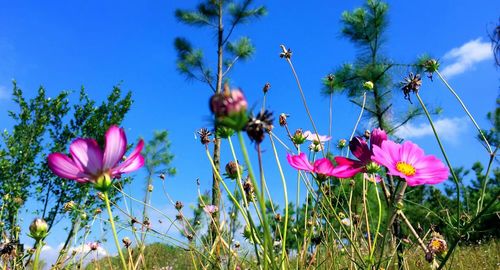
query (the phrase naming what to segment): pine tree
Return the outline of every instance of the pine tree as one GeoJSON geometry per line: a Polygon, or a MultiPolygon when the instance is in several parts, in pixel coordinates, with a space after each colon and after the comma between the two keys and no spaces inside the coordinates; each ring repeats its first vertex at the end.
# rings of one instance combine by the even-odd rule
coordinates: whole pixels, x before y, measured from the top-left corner
{"type": "MultiPolygon", "coordinates": [[[[176,18],[181,22],[185,24],[203,28],[215,35],[216,61],[216,65],[211,65],[209,58],[205,56],[202,49],[193,47],[191,43],[185,38],[176,38],[174,44],[178,54],[177,65],[178,71],[188,79],[198,81],[204,84],[215,93],[221,93],[223,82],[227,81],[229,73],[237,62],[248,59],[254,52],[254,47],[248,37],[242,37],[234,41],[230,41],[234,31],[241,24],[248,23],[265,15],[266,11],[264,6],[252,7],[253,1],[251,0],[236,1],[230,0],[204,0],[193,10],[177,10],[175,13],[176,18]]],[[[212,205],[220,206],[221,197],[219,183],[215,173],[213,171],[212,195],[211,193],[212,205]]],[[[215,166],[220,172],[220,148],[221,140],[216,138],[213,151],[213,158],[215,166]]],[[[219,219],[219,213],[215,213],[209,228],[211,241],[214,242],[217,236],[217,230],[219,219]]]]}

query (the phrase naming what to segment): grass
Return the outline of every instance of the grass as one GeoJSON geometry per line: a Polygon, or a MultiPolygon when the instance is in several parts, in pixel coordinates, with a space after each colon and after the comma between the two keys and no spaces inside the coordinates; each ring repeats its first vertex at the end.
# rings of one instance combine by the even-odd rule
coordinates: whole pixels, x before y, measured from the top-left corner
{"type": "MultiPolygon", "coordinates": [[[[449,261],[446,269],[461,270],[467,270],[471,269],[478,270],[489,270],[500,269],[500,240],[493,240],[477,245],[468,245],[460,246],[455,252],[453,259],[449,261]]],[[[158,270],[163,269],[185,269],[194,269],[189,252],[178,248],[159,243],[155,243],[147,246],[145,250],[146,266],[138,269],[158,270]]],[[[407,261],[406,269],[431,269],[430,264],[425,261],[423,252],[420,249],[416,248],[408,251],[406,255],[407,261]]],[[[93,262],[87,265],[85,269],[120,269],[120,262],[118,257],[109,258],[109,257],[93,262]]],[[[337,258],[335,263],[322,262],[318,269],[348,269],[349,265],[346,258],[337,258]]],[[[138,249],[131,249],[133,255],[138,249]]],[[[314,269],[313,265],[310,269],[314,269]]]]}

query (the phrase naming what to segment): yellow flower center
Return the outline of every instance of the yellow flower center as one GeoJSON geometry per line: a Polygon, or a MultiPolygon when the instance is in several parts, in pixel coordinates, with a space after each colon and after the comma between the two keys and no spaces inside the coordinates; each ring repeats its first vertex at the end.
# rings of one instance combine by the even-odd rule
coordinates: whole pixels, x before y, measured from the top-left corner
{"type": "Polygon", "coordinates": [[[400,172],[407,176],[411,176],[415,175],[416,171],[416,170],[412,165],[402,161],[401,161],[396,164],[396,169],[400,172]]]}

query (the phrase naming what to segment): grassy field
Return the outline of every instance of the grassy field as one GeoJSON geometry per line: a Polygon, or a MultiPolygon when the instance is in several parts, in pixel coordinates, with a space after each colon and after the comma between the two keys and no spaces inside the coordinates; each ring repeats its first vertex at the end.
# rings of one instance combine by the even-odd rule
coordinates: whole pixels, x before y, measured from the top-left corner
{"type": "MultiPolygon", "coordinates": [[[[500,241],[491,241],[480,245],[462,246],[457,249],[453,258],[447,268],[455,270],[466,270],[470,269],[479,270],[495,270],[500,269],[500,241]]],[[[138,269],[158,270],[183,269],[194,269],[191,257],[189,252],[159,243],[155,243],[148,246],[145,251],[146,266],[138,269]]],[[[425,261],[424,254],[418,249],[408,251],[407,269],[431,269],[430,264],[425,261]]],[[[89,270],[94,269],[120,269],[119,260],[116,258],[105,258],[87,265],[85,269],[89,270]]],[[[333,266],[327,262],[322,264],[321,269],[349,269],[348,266],[333,266]]],[[[135,250],[131,250],[132,255],[135,250]]],[[[243,265],[242,269],[246,269],[243,265]]]]}

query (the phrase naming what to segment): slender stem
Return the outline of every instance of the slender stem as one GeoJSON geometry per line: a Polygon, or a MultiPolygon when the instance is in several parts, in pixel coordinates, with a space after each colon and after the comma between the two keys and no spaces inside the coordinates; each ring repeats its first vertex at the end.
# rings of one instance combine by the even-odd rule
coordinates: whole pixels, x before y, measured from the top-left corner
{"type": "Polygon", "coordinates": [[[483,182],[483,186],[482,187],[480,196],[478,200],[478,206],[476,212],[476,214],[480,212],[482,208],[484,201],[484,197],[486,193],[486,189],[488,184],[490,169],[491,171],[491,167],[497,152],[499,148],[498,149],[498,145],[494,152],[490,155],[490,157],[486,172],[485,173],[485,178],[483,182]]]}
{"type": "Polygon", "coordinates": [[[125,270],[127,269],[127,265],[121,249],[121,247],[116,230],[113,216],[110,205],[108,194],[107,192],[103,192],[103,195],[107,210],[112,231],[112,233],[114,238],[115,244],[117,248],[123,268],[121,269],[125,270]]]}
{"type": "MultiPolygon", "coordinates": [[[[297,74],[292,63],[290,58],[289,57],[285,57],[285,58],[289,65],[295,78],[297,84],[299,89],[304,107],[312,125],[315,133],[319,143],[320,139],[319,134],[311,114],[307,105],[306,99],[297,74]]],[[[281,45],[283,52],[287,52],[285,45],[281,45]]],[[[323,155],[325,155],[325,152],[323,148],[322,149],[323,155]]]]}
{"type": "MultiPolygon", "coordinates": [[[[378,236],[379,235],[382,218],[382,206],[378,188],[376,184],[374,186],[375,188],[378,206],[378,219],[376,232],[374,237],[373,246],[374,249],[371,251],[370,258],[374,257],[373,256],[374,251],[376,247],[378,236]]],[[[383,179],[382,182],[384,181],[383,179]]]]}
{"type": "Polygon", "coordinates": [[[281,263],[282,269],[286,269],[285,263],[286,253],[286,242],[287,238],[288,222],[288,198],[286,180],[281,166],[276,148],[276,147],[272,138],[272,136],[270,136],[270,140],[272,145],[275,156],[276,161],[280,174],[282,181],[284,195],[285,205],[285,206],[284,229],[282,241],[282,246],[281,263]]]}
{"type": "Polygon", "coordinates": [[[453,181],[455,182],[456,190],[457,196],[456,194],[457,206],[457,229],[460,236],[460,216],[461,212],[460,191],[460,186],[459,181],[450,162],[439,137],[435,128],[434,124],[428,111],[423,101],[417,91],[416,96],[424,111],[427,117],[432,129],[439,146],[449,169],[452,175],[453,181]]]}
{"type": "Polygon", "coordinates": [[[369,222],[369,218],[367,208],[367,204],[366,200],[367,194],[366,183],[367,181],[366,176],[367,175],[363,174],[363,192],[362,196],[363,202],[363,208],[365,217],[366,227],[367,233],[368,247],[369,254],[372,254],[373,247],[371,241],[370,227],[369,222]]]}
{"type": "MultiPolygon", "coordinates": [[[[353,130],[349,139],[349,143],[353,138],[359,124],[363,114],[366,102],[366,90],[363,94],[363,100],[361,108],[360,113],[357,120],[353,130]]],[[[345,156],[349,157],[349,153],[350,153],[349,147],[347,147],[347,155],[345,156]]]]}
{"type": "Polygon", "coordinates": [[[474,118],[465,105],[461,99],[451,86],[448,83],[446,79],[442,76],[440,72],[436,70],[435,72],[436,72],[442,81],[450,91],[455,97],[461,105],[463,109],[469,117],[475,126],[481,136],[483,140],[486,145],[488,151],[491,155],[493,153],[492,149],[489,143],[482,130],[477,123],[474,118]]]}
{"type": "MultiPolygon", "coordinates": [[[[266,257],[268,252],[271,259],[271,263],[274,267],[274,262],[273,258],[274,258],[272,246],[272,240],[269,228],[268,218],[266,214],[266,208],[265,203],[262,199],[263,197],[259,193],[264,191],[259,191],[253,170],[246,147],[243,136],[241,131],[237,132],[241,148],[248,171],[249,176],[254,186],[254,191],[257,198],[259,198],[259,203],[260,211],[262,216],[262,220],[264,233],[264,253],[266,257]]],[[[264,260],[264,269],[267,269],[268,260],[264,260]]]]}
{"type": "MultiPolygon", "coordinates": [[[[333,90],[330,94],[329,99],[329,131],[328,136],[331,137],[332,137],[332,124],[333,110],[332,106],[333,100],[333,90]]],[[[329,140],[328,143],[327,151],[329,152],[330,150],[331,140],[329,140]]]]}

